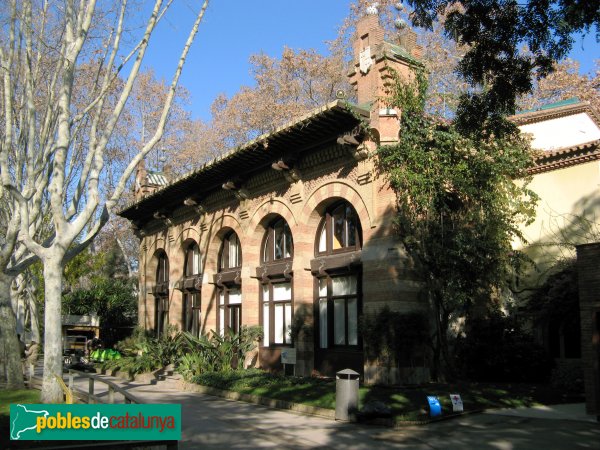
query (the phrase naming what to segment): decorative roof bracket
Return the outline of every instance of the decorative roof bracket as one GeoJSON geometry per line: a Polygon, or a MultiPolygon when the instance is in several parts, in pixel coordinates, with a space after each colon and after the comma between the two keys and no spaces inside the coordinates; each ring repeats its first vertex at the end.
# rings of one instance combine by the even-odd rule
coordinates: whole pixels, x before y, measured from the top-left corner
{"type": "Polygon", "coordinates": [[[203,205],[199,203],[199,199],[192,197],[188,197],[183,202],[185,206],[192,207],[197,214],[199,215],[203,215],[207,212],[203,205]]]}
{"type": "Polygon", "coordinates": [[[146,236],[147,232],[143,229],[145,224],[140,221],[131,221],[131,227],[135,236],[141,239],[146,236]]]}
{"type": "Polygon", "coordinates": [[[344,146],[349,151],[353,158],[359,161],[366,159],[369,155],[369,151],[367,147],[364,143],[365,136],[365,132],[360,127],[356,127],[351,131],[342,135],[337,138],[337,143],[344,146]]]}
{"type": "Polygon", "coordinates": [[[281,158],[272,163],[271,167],[275,170],[281,172],[289,183],[294,183],[300,180],[301,176],[300,171],[295,167],[295,159],[290,157],[281,157],[281,158]]]}
{"type": "Polygon", "coordinates": [[[249,192],[243,188],[240,181],[233,180],[229,180],[222,184],[223,189],[231,191],[234,195],[239,201],[247,200],[249,197],[249,192]]]}
{"type": "Polygon", "coordinates": [[[172,218],[168,217],[167,212],[163,210],[164,211],[158,211],[154,212],[153,217],[155,219],[163,221],[164,224],[169,227],[173,225],[173,223],[172,218]]]}
{"type": "Polygon", "coordinates": [[[366,145],[363,143],[356,147],[349,147],[348,149],[355,160],[360,161],[367,159],[369,155],[369,150],[366,145]]]}

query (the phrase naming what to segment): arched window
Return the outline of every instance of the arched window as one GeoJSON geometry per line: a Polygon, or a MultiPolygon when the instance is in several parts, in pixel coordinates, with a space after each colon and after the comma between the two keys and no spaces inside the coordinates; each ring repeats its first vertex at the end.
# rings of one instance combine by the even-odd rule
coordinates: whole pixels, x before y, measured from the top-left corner
{"type": "Polygon", "coordinates": [[[319,269],[313,272],[316,276],[316,304],[318,344],[320,349],[326,349],[334,347],[359,347],[358,319],[361,308],[361,275],[360,254],[362,235],[359,218],[351,204],[345,201],[333,205],[326,210],[318,229],[315,244],[316,261],[319,269]]]}
{"type": "Polygon", "coordinates": [[[237,334],[241,332],[241,324],[242,320],[241,311],[241,304],[242,300],[241,291],[241,277],[242,252],[239,239],[237,235],[234,231],[230,231],[223,239],[218,261],[219,273],[216,275],[219,288],[218,297],[218,309],[219,313],[218,320],[218,326],[220,334],[223,335],[230,330],[237,334]]]}
{"type": "Polygon", "coordinates": [[[290,259],[293,255],[293,243],[291,231],[286,221],[282,218],[280,218],[271,223],[267,229],[264,241],[262,254],[263,262],[267,263],[285,259],[290,259]]]}
{"type": "Polygon", "coordinates": [[[327,210],[318,229],[316,247],[316,251],[317,255],[325,255],[340,252],[360,250],[361,246],[361,231],[359,219],[353,207],[347,202],[342,202],[335,205],[327,210]]]}
{"type": "Polygon", "coordinates": [[[158,255],[158,263],[156,275],[156,284],[153,291],[155,298],[155,331],[157,335],[161,335],[165,330],[165,328],[169,321],[169,304],[168,300],[169,296],[169,261],[165,252],[161,251],[158,255]]]}
{"type": "Polygon", "coordinates": [[[233,269],[241,267],[242,259],[242,255],[240,243],[237,235],[233,230],[224,237],[219,258],[219,269],[224,270],[233,269]]]}
{"type": "Polygon", "coordinates": [[[168,283],[169,279],[169,263],[168,258],[165,252],[160,252],[158,256],[158,263],[156,279],[157,285],[168,283]]]}
{"type": "Polygon", "coordinates": [[[260,293],[262,306],[261,311],[261,323],[264,331],[263,346],[266,347],[274,345],[292,345],[292,339],[291,335],[293,290],[292,285],[292,273],[293,241],[291,231],[287,223],[283,218],[279,217],[271,222],[266,230],[262,250],[262,266],[257,269],[261,282],[261,288],[260,293]]]}
{"type": "Polygon", "coordinates": [[[191,242],[185,248],[184,277],[183,284],[182,329],[191,333],[196,336],[199,336],[200,330],[201,308],[200,293],[202,278],[201,279],[202,265],[201,254],[198,246],[195,242],[191,242]]]}
{"type": "Polygon", "coordinates": [[[188,277],[196,276],[201,274],[201,256],[200,251],[198,246],[195,242],[191,242],[186,248],[185,253],[185,276],[188,277]]]}

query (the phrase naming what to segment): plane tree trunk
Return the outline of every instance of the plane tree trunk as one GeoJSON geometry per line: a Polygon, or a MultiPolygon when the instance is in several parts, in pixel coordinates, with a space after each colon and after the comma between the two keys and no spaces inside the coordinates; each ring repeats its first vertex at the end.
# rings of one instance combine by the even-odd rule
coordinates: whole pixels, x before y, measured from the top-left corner
{"type": "Polygon", "coordinates": [[[12,307],[10,295],[10,289],[13,277],[0,272],[0,350],[4,365],[7,387],[9,389],[22,389],[24,386],[20,347],[16,331],[16,319],[14,311],[12,307]]]}
{"type": "Polygon", "coordinates": [[[44,263],[44,272],[45,316],[44,341],[44,364],[42,394],[42,402],[47,403],[57,403],[62,402],[63,394],[61,389],[54,375],[62,376],[62,355],[62,336],[61,315],[62,305],[61,301],[62,287],[62,272],[61,255],[57,254],[54,257],[50,256],[44,263]]]}

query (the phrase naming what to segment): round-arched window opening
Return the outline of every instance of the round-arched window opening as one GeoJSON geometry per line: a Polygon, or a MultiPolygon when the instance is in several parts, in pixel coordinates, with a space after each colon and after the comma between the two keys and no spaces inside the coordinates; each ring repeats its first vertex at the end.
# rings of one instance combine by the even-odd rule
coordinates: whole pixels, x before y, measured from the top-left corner
{"type": "Polygon", "coordinates": [[[156,275],[156,283],[153,292],[155,299],[155,315],[154,319],[155,327],[155,333],[159,336],[165,332],[166,326],[169,322],[169,261],[165,252],[161,251],[158,255],[158,263],[156,275]]]}
{"type": "Polygon", "coordinates": [[[316,244],[316,252],[319,256],[338,252],[359,250],[361,247],[362,232],[358,215],[350,203],[345,201],[335,204],[327,209],[318,229],[316,244]]]}
{"type": "Polygon", "coordinates": [[[229,331],[239,335],[241,333],[242,321],[242,299],[241,280],[240,276],[242,261],[242,254],[241,245],[237,234],[232,229],[224,236],[219,256],[218,264],[219,272],[217,275],[218,283],[218,318],[217,316],[218,329],[221,336],[225,336],[229,331]]]}
{"type": "Polygon", "coordinates": [[[233,230],[224,236],[219,259],[219,271],[233,269],[241,267],[242,261],[242,253],[239,239],[237,235],[233,230]]]}
{"type": "Polygon", "coordinates": [[[286,259],[291,259],[293,256],[293,240],[290,228],[285,219],[279,218],[271,223],[267,228],[263,246],[262,258],[262,262],[268,263],[286,259]]]}
{"type": "Polygon", "coordinates": [[[185,262],[184,273],[186,277],[198,276],[201,272],[202,263],[200,250],[198,244],[193,242],[186,246],[185,253],[185,262]]]}

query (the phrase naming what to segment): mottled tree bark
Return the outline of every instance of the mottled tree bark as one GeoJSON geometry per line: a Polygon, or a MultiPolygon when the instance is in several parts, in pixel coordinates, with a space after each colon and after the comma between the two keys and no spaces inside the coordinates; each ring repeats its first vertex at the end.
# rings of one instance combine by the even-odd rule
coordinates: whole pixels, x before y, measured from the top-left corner
{"type": "Polygon", "coordinates": [[[7,386],[8,389],[18,389],[24,387],[20,347],[16,331],[16,318],[12,307],[10,295],[11,277],[0,272],[0,349],[4,363],[7,386]]]}
{"type": "MultiPolygon", "coordinates": [[[[142,66],[149,43],[156,26],[173,2],[154,1],[154,7],[136,43],[128,50],[121,46],[123,33],[127,29],[128,3],[124,0],[109,15],[115,22],[96,29],[92,25],[103,7],[111,7],[109,2],[98,7],[96,0],[81,1],[67,0],[62,2],[59,15],[48,9],[50,2],[23,1],[11,3],[10,17],[5,26],[9,38],[0,42],[0,83],[3,103],[3,141],[0,147],[0,179],[18,214],[18,242],[42,261],[45,286],[44,371],[42,401],[49,403],[60,401],[63,394],[55,376],[62,374],[61,298],[63,265],[87,247],[106,223],[126,188],[130,177],[138,165],[162,138],[183,67],[208,3],[204,0],[184,45],[153,134],[131,160],[121,170],[114,187],[107,192],[104,188],[109,143],[124,110],[142,66]],[[79,87],[88,85],[80,80],[82,64],[93,64],[88,57],[95,48],[101,55],[92,71],[97,72],[85,100],[76,97],[79,87]],[[126,69],[129,73],[114,91],[115,81],[126,69]],[[101,46],[96,47],[88,38],[91,29],[101,46]],[[51,59],[44,52],[47,47],[59,49],[51,59]],[[46,233],[37,233],[42,222],[52,228],[46,233]],[[40,79],[39,75],[47,70],[50,79],[40,79]],[[46,209],[49,216],[43,219],[39,212],[46,209]]],[[[11,303],[7,288],[8,308],[11,303]]]]}
{"type": "Polygon", "coordinates": [[[30,321],[32,337],[32,341],[33,340],[41,344],[40,326],[40,322],[39,311],[38,307],[34,293],[35,291],[33,286],[30,286],[26,291],[26,298],[27,306],[29,310],[30,314],[30,321]],[[34,292],[31,291],[34,290],[34,292]]]}
{"type": "Polygon", "coordinates": [[[61,315],[62,306],[61,302],[62,298],[62,258],[57,253],[56,257],[50,257],[44,263],[45,322],[44,339],[44,364],[42,394],[42,402],[47,403],[58,403],[63,401],[63,394],[60,386],[56,380],[55,375],[62,376],[62,355],[62,338],[61,315]]]}

